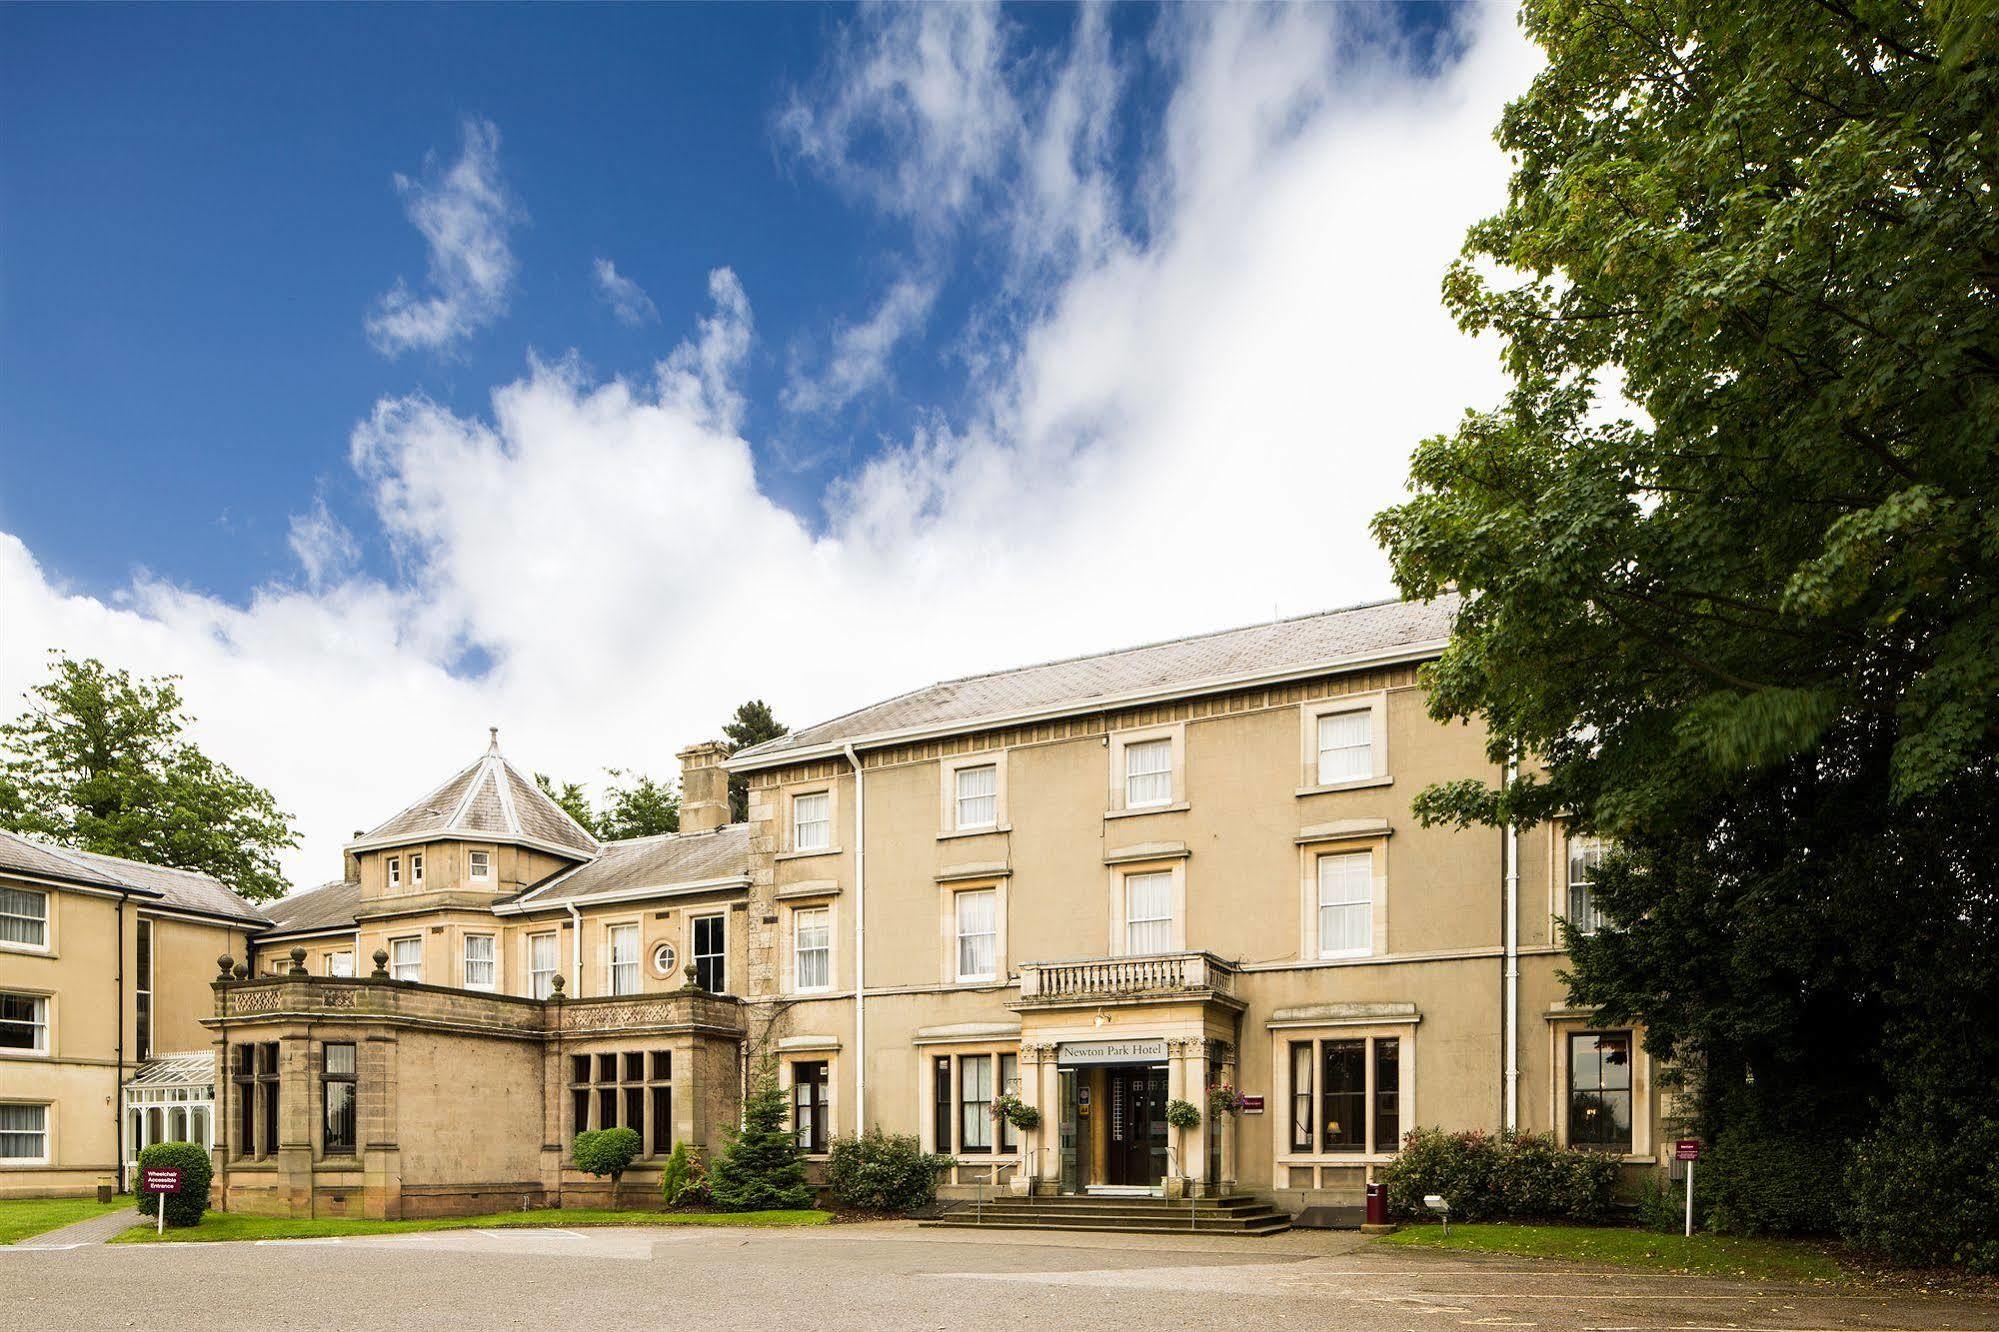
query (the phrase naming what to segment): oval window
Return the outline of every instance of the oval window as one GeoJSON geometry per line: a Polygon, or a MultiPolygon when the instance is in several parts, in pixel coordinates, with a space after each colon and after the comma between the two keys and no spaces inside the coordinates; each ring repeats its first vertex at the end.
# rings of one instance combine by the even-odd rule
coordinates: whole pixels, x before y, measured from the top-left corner
{"type": "Polygon", "coordinates": [[[656,975],[667,978],[673,973],[677,960],[677,954],[672,942],[662,942],[656,945],[652,955],[652,962],[656,975]]]}

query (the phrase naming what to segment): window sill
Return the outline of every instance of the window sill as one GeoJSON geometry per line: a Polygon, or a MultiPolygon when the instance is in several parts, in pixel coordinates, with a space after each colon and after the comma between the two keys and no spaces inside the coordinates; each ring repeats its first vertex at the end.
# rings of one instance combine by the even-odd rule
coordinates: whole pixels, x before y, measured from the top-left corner
{"type": "Polygon", "coordinates": [[[819,857],[836,856],[843,854],[842,849],[838,847],[828,847],[801,851],[794,850],[777,853],[772,857],[774,861],[781,862],[819,857]]]}
{"type": "Polygon", "coordinates": [[[1397,1153],[1375,1153],[1317,1154],[1294,1153],[1278,1155],[1276,1165],[1305,1167],[1318,1166],[1341,1166],[1362,1167],[1388,1164],[1397,1159],[1397,1153]]]}
{"type": "Polygon", "coordinates": [[[0,1050],[0,1059],[47,1060],[51,1058],[50,1052],[46,1049],[40,1050],[33,1050],[14,1048],[0,1050]]]}
{"type": "Polygon", "coordinates": [[[1322,962],[1349,960],[1360,958],[1369,958],[1375,955],[1371,948],[1359,949],[1340,950],[1320,953],[1312,960],[1322,962]]]}
{"type": "Polygon", "coordinates": [[[1293,793],[1298,797],[1303,797],[1348,791],[1388,787],[1393,785],[1394,780],[1392,776],[1379,776],[1349,780],[1335,783],[1311,785],[1299,788],[1293,793]]]}
{"type": "Polygon", "coordinates": [[[995,824],[980,827],[949,830],[937,833],[936,840],[943,841],[993,835],[1012,832],[1011,824],[995,824]]]}
{"type": "Polygon", "coordinates": [[[0,942],[0,952],[11,953],[32,956],[56,956],[55,950],[46,945],[38,945],[8,942],[0,942]]]}
{"type": "Polygon", "coordinates": [[[1134,808],[1123,808],[1104,812],[1103,819],[1108,820],[1183,812],[1190,810],[1190,803],[1185,800],[1163,805],[1151,805],[1134,808]]]}

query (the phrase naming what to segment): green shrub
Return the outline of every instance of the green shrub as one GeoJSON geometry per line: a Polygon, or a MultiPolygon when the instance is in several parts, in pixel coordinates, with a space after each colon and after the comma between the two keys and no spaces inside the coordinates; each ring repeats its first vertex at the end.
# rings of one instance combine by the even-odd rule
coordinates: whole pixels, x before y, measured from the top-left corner
{"type": "Polygon", "coordinates": [[[1201,1121],[1201,1113],[1199,1108],[1189,1101],[1179,1099],[1169,1100],[1165,1114],[1166,1123],[1177,1129],[1189,1130],[1198,1126],[1201,1121]]]}
{"type": "Polygon", "coordinates": [[[1949,1094],[1913,1089],[1892,1101],[1877,1130],[1858,1144],[1846,1177],[1848,1195],[1840,1214],[1841,1235],[1850,1243],[1908,1266],[1961,1266],[1974,1273],[1999,1275],[1999,1113],[1993,1105],[1969,1105],[1949,1094]]]}
{"type": "Polygon", "coordinates": [[[674,1146],[663,1168],[662,1179],[663,1201],[668,1208],[705,1206],[711,1201],[707,1163],[701,1151],[684,1141],[678,1141],[674,1146]]]}
{"type": "Polygon", "coordinates": [[[1763,1131],[1750,1121],[1731,1125],[1716,1135],[1712,1150],[1697,1163],[1695,1184],[1697,1207],[1704,1207],[1709,1227],[1720,1233],[1746,1236],[1829,1234],[1836,1226],[1842,1178],[1850,1150],[1841,1143],[1808,1137],[1793,1129],[1763,1131]]]}
{"type": "Polygon", "coordinates": [[[990,1109],[992,1117],[997,1121],[1006,1123],[1019,1130],[1033,1130],[1039,1126],[1041,1119],[1038,1109],[1011,1093],[1002,1093],[994,1097],[990,1109]]]}
{"type": "Polygon", "coordinates": [[[156,1216],[159,1200],[165,1199],[167,1224],[177,1227],[198,1226],[207,1208],[213,1168],[208,1150],[196,1144],[184,1142],[161,1142],[146,1147],[139,1153],[139,1168],[172,1168],[181,1171],[181,1188],[177,1194],[161,1195],[141,1192],[137,1208],[143,1215],[156,1216]]]}
{"type": "Polygon", "coordinates": [[[622,1175],[642,1150],[642,1141],[639,1134],[631,1128],[620,1127],[583,1132],[577,1135],[572,1147],[572,1162],[576,1168],[598,1177],[609,1176],[611,1180],[613,1205],[618,1203],[618,1188],[622,1175]]]}
{"type": "Polygon", "coordinates": [[[813,1190],[806,1181],[803,1157],[788,1123],[788,1105],[772,1071],[767,1066],[759,1075],[745,1107],[743,1128],[732,1134],[728,1152],[713,1164],[708,1181],[715,1206],[727,1211],[808,1208],[813,1202],[813,1190]]]}
{"type": "MultiPolygon", "coordinates": [[[[1685,1196],[1683,1182],[1667,1179],[1662,1172],[1648,1171],[1640,1184],[1636,1200],[1636,1214],[1639,1224],[1645,1229],[1664,1234],[1681,1234],[1685,1225],[1685,1196]]],[[[1704,1185],[1696,1194],[1696,1228],[1704,1228],[1703,1216],[1705,1209],[1699,1205],[1706,1191],[1704,1185]]]]}
{"type": "Polygon", "coordinates": [[[833,1197],[847,1206],[870,1211],[911,1213],[927,1207],[934,1201],[939,1177],[951,1166],[951,1158],[924,1152],[916,1136],[888,1134],[877,1126],[860,1137],[849,1136],[838,1139],[831,1146],[828,1181],[833,1197]]]}
{"type": "Polygon", "coordinates": [[[1617,1159],[1601,1153],[1561,1148],[1548,1135],[1510,1134],[1494,1137],[1479,1131],[1451,1133],[1433,1129],[1412,1131],[1404,1140],[1399,1157],[1384,1167],[1379,1177],[1387,1185],[1390,1213],[1412,1219],[1429,1217],[1423,1198],[1438,1193],[1450,1203],[1452,1220],[1472,1221],[1491,1219],[1599,1221],[1610,1207],[1618,1171],[1617,1159]]]}

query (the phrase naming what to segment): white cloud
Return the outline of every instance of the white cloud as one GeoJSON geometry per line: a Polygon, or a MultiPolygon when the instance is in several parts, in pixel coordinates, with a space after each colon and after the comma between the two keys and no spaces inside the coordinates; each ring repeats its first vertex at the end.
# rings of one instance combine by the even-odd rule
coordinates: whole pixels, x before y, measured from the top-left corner
{"type": "MultiPolygon", "coordinates": [[[[0,535],[0,699],[40,678],[46,646],[96,653],[138,671],[181,671],[205,744],[301,813],[308,844],[289,864],[303,882],[336,872],[338,839],[391,813],[480,749],[488,723],[522,765],[580,778],[612,765],[671,775],[676,748],[709,734],[742,698],[761,695],[798,725],[939,677],[1340,604],[1391,590],[1367,520],[1399,495],[1410,447],[1503,391],[1494,354],[1462,337],[1438,303],[1438,282],[1467,225],[1503,201],[1507,166],[1488,138],[1503,99],[1524,86],[1535,65],[1507,10],[1478,11],[1466,58],[1434,81],[1369,73],[1336,30],[1348,9],[1178,11],[1165,21],[1176,90],[1147,165],[1143,229],[1069,220],[1073,256],[968,407],[880,456],[831,495],[824,531],[804,524],[759,486],[739,385],[754,326],[748,294],[728,269],[710,276],[711,314],[643,381],[593,381],[574,362],[535,363],[474,416],[419,398],[384,399],[353,432],[352,458],[408,577],[392,586],[321,563],[314,588],[275,583],[241,606],[141,579],[111,601],[69,594],[15,541],[0,535]],[[449,669],[474,644],[493,664],[475,679],[449,669]]],[[[1081,216],[1094,206],[1052,168],[1047,193],[1081,216]]],[[[1070,153],[1075,182],[1091,178],[1090,153],[1070,153]]],[[[1086,146],[1103,132],[1076,128],[1056,138],[1086,146]]]]}
{"type": "Polygon", "coordinates": [[[782,406],[795,413],[836,410],[887,379],[891,354],[904,339],[921,328],[938,293],[935,282],[905,278],[893,284],[874,311],[862,324],[841,324],[833,333],[831,353],[824,367],[814,375],[795,369],[782,394],[782,406]]]}
{"type": "Polygon", "coordinates": [[[292,515],[289,523],[288,544],[301,566],[309,586],[317,588],[346,575],[359,559],[360,550],[351,533],[330,511],[323,496],[318,496],[308,513],[292,515]]]}
{"type": "Polygon", "coordinates": [[[422,180],[397,174],[395,183],[411,220],[428,244],[428,295],[417,295],[402,278],[382,297],[365,325],[375,348],[392,357],[412,348],[444,351],[504,314],[516,270],[507,231],[518,215],[499,171],[499,130],[488,121],[468,119],[463,123],[461,156],[441,173],[428,163],[422,180]]]}
{"type": "Polygon", "coordinates": [[[631,327],[638,327],[658,319],[658,312],[652,300],[636,282],[619,273],[611,260],[600,257],[594,261],[593,274],[599,296],[608,304],[619,321],[631,327]]]}

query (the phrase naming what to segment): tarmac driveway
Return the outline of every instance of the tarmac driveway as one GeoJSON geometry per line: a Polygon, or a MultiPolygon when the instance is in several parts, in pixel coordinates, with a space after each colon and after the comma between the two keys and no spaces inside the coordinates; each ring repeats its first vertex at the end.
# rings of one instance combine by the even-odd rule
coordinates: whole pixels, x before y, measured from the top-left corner
{"type": "Polygon", "coordinates": [[[1380,1248],[1351,1235],[1297,1232],[1269,1239],[940,1231],[887,1223],[796,1230],[642,1229],[455,1231],[331,1240],[92,1247],[53,1251],[0,1249],[0,1327],[47,1329],[261,1325],[479,1328],[602,1325],[723,1328],[1182,1327],[1323,1327],[1453,1332],[1462,1327],[1525,1327],[1580,1332],[1919,1332],[1999,1329],[1999,1301],[1861,1289],[1734,1282],[1380,1248]]]}

